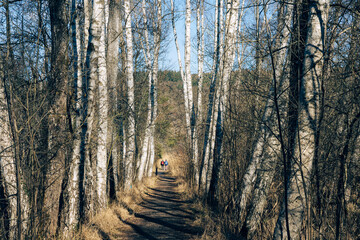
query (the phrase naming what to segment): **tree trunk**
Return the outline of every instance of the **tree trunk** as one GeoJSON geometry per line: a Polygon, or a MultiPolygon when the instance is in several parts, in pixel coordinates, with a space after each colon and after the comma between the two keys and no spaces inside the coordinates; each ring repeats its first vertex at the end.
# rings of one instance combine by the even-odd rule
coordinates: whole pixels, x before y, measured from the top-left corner
{"type": "Polygon", "coordinates": [[[135,123],[134,94],[133,59],[132,27],[131,26],[132,19],[131,14],[131,0],[124,0],[124,7],[126,23],[125,25],[126,47],[127,54],[126,57],[126,70],[128,101],[128,118],[127,141],[126,153],[125,178],[125,188],[130,190],[133,180],[133,168],[135,152],[135,123]]]}
{"type": "MultiPolygon", "coordinates": [[[[180,50],[178,42],[177,33],[175,25],[175,20],[174,7],[173,0],[171,0],[171,4],[172,22],[174,38],[177,51],[177,54],[180,71],[183,84],[184,103],[185,107],[185,117],[186,127],[187,139],[190,139],[191,135],[191,130],[190,113],[188,91],[188,81],[185,79],[188,77],[186,72],[187,68],[186,66],[185,67],[185,71],[184,73],[182,65],[183,66],[181,58],[180,50]]],[[[190,18],[188,21],[184,20],[190,24],[191,19],[191,9],[189,4],[187,0],[186,4],[186,8],[190,13],[187,12],[186,18],[190,18]]],[[[190,50],[186,50],[186,54],[188,55],[185,59],[185,63],[184,65],[186,65],[186,60],[188,57],[190,60],[190,50]]],[[[189,29],[187,33],[189,36],[188,38],[186,34],[185,39],[187,39],[190,37],[190,26],[188,26],[189,29]]],[[[185,40],[185,44],[186,44],[186,40],[185,40]]]]}
{"type": "Polygon", "coordinates": [[[154,56],[152,72],[152,78],[153,84],[151,94],[152,113],[151,130],[150,153],[150,158],[148,172],[148,176],[152,176],[152,171],[155,160],[155,122],[157,118],[158,105],[157,98],[158,75],[159,63],[158,64],[161,44],[162,28],[162,0],[157,0],[155,1],[157,13],[157,21],[153,23],[153,29],[156,29],[154,33],[154,45],[155,47],[154,52],[154,56]]]}
{"type": "Polygon", "coordinates": [[[181,74],[183,83],[184,100],[185,108],[185,116],[187,135],[187,145],[190,152],[191,167],[195,171],[191,174],[197,179],[198,172],[197,168],[198,168],[197,160],[198,156],[198,150],[196,121],[196,117],[195,108],[193,100],[192,82],[191,71],[191,4],[190,0],[186,0],[185,23],[185,35],[184,58],[184,73],[182,69],[182,64],[180,52],[178,44],[177,35],[175,26],[173,1],[171,0],[172,23],[178,59],[181,74]]]}
{"type": "Polygon", "coordinates": [[[284,82],[288,77],[286,70],[289,66],[286,58],[288,49],[290,30],[289,32],[293,11],[293,7],[290,1],[287,5],[283,3],[280,7],[278,19],[279,22],[278,31],[280,41],[277,41],[275,48],[276,52],[274,59],[273,86],[270,90],[269,96],[265,108],[260,127],[260,135],[256,142],[251,161],[246,172],[243,184],[244,188],[241,195],[242,203],[241,215],[246,212],[248,201],[247,196],[251,196],[253,192],[250,214],[247,218],[247,225],[249,229],[248,236],[250,237],[254,235],[262,217],[266,205],[269,189],[275,175],[277,156],[281,154],[281,144],[275,135],[280,131],[274,123],[277,122],[275,113],[276,109],[275,101],[279,102],[278,97],[279,92],[283,91],[283,85],[288,86],[284,82]],[[256,178],[260,180],[259,184],[255,187],[256,178]]]}
{"type": "Polygon", "coordinates": [[[118,166],[117,145],[117,140],[116,130],[117,130],[115,118],[117,110],[116,107],[117,106],[116,89],[118,78],[119,66],[118,68],[119,56],[119,42],[121,33],[120,30],[121,19],[120,18],[120,0],[110,0],[109,5],[109,18],[107,30],[108,37],[107,42],[108,42],[107,53],[107,73],[109,94],[108,99],[109,104],[108,121],[108,159],[112,160],[108,167],[108,174],[111,173],[109,179],[109,184],[110,198],[115,200],[115,192],[117,188],[119,181],[117,172],[118,166]]]}
{"type": "Polygon", "coordinates": [[[197,117],[198,127],[202,121],[203,116],[202,115],[203,110],[202,109],[202,98],[203,78],[204,56],[204,39],[205,35],[204,18],[204,0],[198,0],[197,5],[198,3],[197,10],[196,20],[197,28],[197,43],[198,65],[198,95],[197,106],[198,110],[197,117]]]}
{"type": "Polygon", "coordinates": [[[72,0],[71,5],[71,34],[73,65],[73,76],[74,86],[75,108],[75,119],[73,143],[73,147],[72,156],[70,164],[69,179],[69,213],[68,222],[69,230],[77,228],[80,222],[80,187],[79,189],[80,181],[79,177],[80,159],[80,143],[81,145],[80,137],[81,133],[80,104],[80,100],[82,95],[81,88],[81,65],[79,55],[81,55],[81,46],[79,24],[78,26],[80,14],[76,10],[76,1],[72,0]]]}
{"type": "Polygon", "coordinates": [[[71,127],[67,124],[65,124],[67,120],[65,116],[67,116],[66,110],[69,108],[68,102],[68,71],[69,63],[68,54],[69,32],[67,26],[68,22],[67,1],[55,1],[51,0],[49,2],[51,26],[52,43],[51,60],[51,73],[50,80],[48,84],[48,99],[49,109],[44,110],[46,113],[50,109],[49,126],[49,149],[51,153],[64,158],[63,161],[65,163],[64,174],[59,202],[58,227],[57,233],[63,226],[64,228],[65,218],[68,212],[64,210],[68,209],[68,194],[66,193],[69,182],[68,174],[70,170],[71,154],[72,150],[68,147],[65,151],[61,148],[61,154],[56,154],[59,150],[57,145],[61,146],[67,139],[70,139],[68,132],[71,127]],[[61,144],[52,144],[56,142],[61,144]],[[63,109],[65,105],[67,109],[63,109]]]}
{"type": "Polygon", "coordinates": [[[289,238],[297,239],[301,238],[302,223],[308,206],[309,200],[308,198],[310,185],[310,179],[314,157],[316,145],[315,140],[319,122],[319,97],[321,90],[320,84],[322,76],[324,44],[326,25],[328,16],[329,0],[321,0],[310,2],[308,9],[302,9],[309,12],[309,16],[304,61],[304,74],[302,78],[299,93],[298,138],[296,142],[295,153],[291,163],[291,175],[289,175],[289,188],[285,188],[289,200],[284,202],[282,209],[288,204],[288,225],[286,222],[286,212],[282,210],[273,236],[277,239],[289,238]],[[284,233],[282,229],[288,229],[284,233]]]}
{"type": "Polygon", "coordinates": [[[94,208],[96,185],[96,179],[95,181],[96,174],[93,170],[94,160],[94,155],[92,149],[95,148],[93,141],[93,134],[95,107],[95,93],[96,83],[98,76],[97,72],[98,62],[97,63],[98,55],[98,51],[99,39],[94,38],[94,35],[98,29],[98,26],[94,26],[92,21],[94,14],[94,10],[91,1],[87,0],[84,1],[85,19],[84,18],[85,26],[85,44],[87,44],[85,60],[84,73],[82,87],[83,96],[82,99],[83,107],[82,118],[83,126],[82,124],[81,147],[80,149],[81,157],[80,181],[84,183],[80,185],[80,195],[83,199],[84,204],[83,209],[84,219],[87,219],[92,216],[94,212],[94,208]]]}
{"type": "MultiPolygon", "coordinates": [[[[185,78],[184,80],[185,98],[185,102],[189,105],[184,109],[188,109],[188,112],[186,114],[188,121],[186,121],[190,124],[186,127],[189,128],[188,133],[191,133],[188,137],[189,140],[192,140],[191,130],[191,116],[193,108],[193,98],[192,87],[191,66],[191,4],[190,0],[186,0],[185,22],[185,36],[184,57],[184,70],[185,70],[184,74],[185,78]]],[[[190,142],[192,145],[192,141],[190,142]]]]}
{"type": "Polygon", "coordinates": [[[96,176],[97,192],[97,196],[100,209],[106,208],[107,204],[106,184],[107,182],[107,164],[108,160],[107,151],[108,147],[107,143],[108,137],[108,114],[109,110],[108,95],[107,69],[106,62],[106,33],[105,4],[103,0],[98,0],[93,2],[93,26],[96,31],[93,32],[94,42],[98,40],[98,48],[95,48],[98,54],[98,88],[99,94],[98,98],[99,110],[99,118],[97,152],[96,176]]]}
{"type": "Polygon", "coordinates": [[[216,122],[216,135],[215,140],[214,159],[214,163],[212,171],[212,176],[209,191],[208,201],[212,207],[217,207],[219,203],[219,193],[220,183],[222,171],[222,151],[223,131],[227,104],[228,100],[229,92],[229,84],[232,70],[235,58],[236,40],[237,40],[236,33],[238,19],[239,15],[238,13],[240,5],[240,0],[234,0],[227,3],[227,8],[225,30],[226,28],[225,37],[224,51],[223,62],[223,72],[220,83],[219,108],[218,114],[216,122]]]}
{"type": "Polygon", "coordinates": [[[198,141],[200,136],[198,134],[203,121],[203,112],[202,105],[203,99],[202,95],[203,89],[203,78],[204,56],[204,40],[205,32],[204,34],[205,29],[204,24],[204,0],[198,0],[197,5],[196,23],[197,25],[197,37],[198,71],[198,89],[197,110],[197,114],[195,115],[196,121],[195,131],[196,130],[194,137],[194,145],[196,149],[194,149],[194,156],[195,162],[194,164],[197,169],[195,176],[195,181],[198,185],[200,179],[199,172],[199,158],[198,141]]]}
{"type": "Polygon", "coordinates": [[[4,201],[4,205],[7,216],[7,219],[4,219],[5,223],[5,229],[9,231],[5,233],[6,238],[11,239],[15,239],[21,236],[21,223],[18,227],[18,203],[19,199],[17,196],[18,192],[17,185],[17,167],[15,155],[13,147],[14,143],[11,137],[10,116],[8,109],[8,101],[6,96],[5,85],[5,80],[10,76],[7,74],[3,76],[4,72],[8,72],[10,70],[7,67],[2,65],[0,73],[1,80],[0,91],[0,123],[2,127],[0,129],[0,153],[1,151],[0,160],[1,183],[4,190],[5,197],[4,201]],[[20,227],[20,230],[17,228],[20,227]]]}
{"type": "Polygon", "coordinates": [[[215,35],[214,48],[214,55],[212,75],[212,79],[210,84],[208,105],[207,110],[207,114],[205,122],[204,142],[202,151],[203,151],[201,160],[199,168],[199,192],[204,189],[205,197],[209,189],[208,186],[210,185],[211,171],[208,170],[212,168],[212,157],[210,153],[212,150],[215,143],[215,136],[214,115],[217,111],[218,104],[216,102],[218,91],[216,87],[217,86],[219,67],[220,69],[220,62],[221,48],[220,44],[221,40],[221,10],[222,12],[221,4],[221,0],[218,0],[216,7],[215,14],[215,35]]]}
{"type": "Polygon", "coordinates": [[[145,51],[145,56],[146,70],[148,77],[149,88],[148,95],[148,101],[147,118],[145,132],[142,149],[141,158],[137,165],[138,170],[138,174],[137,178],[140,182],[143,177],[146,170],[146,165],[149,164],[151,152],[150,153],[151,145],[150,147],[151,137],[151,130],[153,110],[152,98],[153,100],[152,92],[153,86],[151,60],[150,46],[149,37],[148,24],[146,12],[146,4],[144,0],[142,2],[142,12],[144,20],[144,26],[145,46],[144,53],[145,51]]]}

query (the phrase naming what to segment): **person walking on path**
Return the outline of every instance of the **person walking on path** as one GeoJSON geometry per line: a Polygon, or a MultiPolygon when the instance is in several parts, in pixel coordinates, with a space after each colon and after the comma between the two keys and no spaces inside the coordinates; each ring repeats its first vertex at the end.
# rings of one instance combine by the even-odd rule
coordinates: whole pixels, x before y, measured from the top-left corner
{"type": "Polygon", "coordinates": [[[166,158],[164,165],[165,163],[165,172],[167,170],[168,162],[166,158]]]}
{"type": "Polygon", "coordinates": [[[164,164],[165,164],[163,160],[161,162],[161,169],[164,170],[164,164]]]}

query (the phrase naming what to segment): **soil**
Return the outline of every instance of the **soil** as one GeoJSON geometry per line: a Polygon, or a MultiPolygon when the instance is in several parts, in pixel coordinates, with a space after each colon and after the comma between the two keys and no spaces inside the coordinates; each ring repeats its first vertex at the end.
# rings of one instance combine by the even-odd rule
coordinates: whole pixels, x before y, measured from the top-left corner
{"type": "Polygon", "coordinates": [[[191,201],[182,200],[181,193],[177,191],[178,180],[168,172],[159,171],[155,187],[148,187],[143,196],[143,201],[139,204],[139,208],[133,216],[123,221],[126,225],[130,226],[119,239],[137,240],[144,239],[156,240],[169,239],[193,239],[202,235],[202,230],[199,228],[192,225],[195,219],[197,213],[196,209],[193,209],[191,201]]]}

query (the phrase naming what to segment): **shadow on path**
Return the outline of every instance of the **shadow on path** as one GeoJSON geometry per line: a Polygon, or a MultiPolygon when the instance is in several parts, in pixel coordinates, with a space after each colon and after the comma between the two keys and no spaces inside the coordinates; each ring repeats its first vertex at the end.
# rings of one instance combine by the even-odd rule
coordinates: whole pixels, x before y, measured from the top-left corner
{"type": "Polygon", "coordinates": [[[176,178],[172,177],[168,172],[159,171],[159,173],[155,187],[147,189],[143,196],[143,200],[139,205],[139,210],[132,218],[121,221],[131,227],[132,231],[127,234],[126,239],[133,240],[148,239],[152,240],[173,239],[190,239],[198,235],[202,234],[202,230],[191,225],[195,218],[192,210],[190,206],[191,202],[181,200],[181,194],[176,191],[178,184],[176,178]]]}

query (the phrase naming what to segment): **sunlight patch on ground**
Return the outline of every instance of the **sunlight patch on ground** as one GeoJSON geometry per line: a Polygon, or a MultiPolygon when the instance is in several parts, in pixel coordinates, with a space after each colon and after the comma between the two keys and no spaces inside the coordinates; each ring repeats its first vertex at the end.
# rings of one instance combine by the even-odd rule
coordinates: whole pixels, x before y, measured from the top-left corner
{"type": "Polygon", "coordinates": [[[170,152],[162,154],[162,159],[159,159],[157,163],[160,169],[160,164],[161,160],[163,160],[167,159],[169,163],[168,168],[169,171],[175,176],[183,177],[185,172],[186,167],[187,157],[185,154],[178,152],[170,152]]]}

